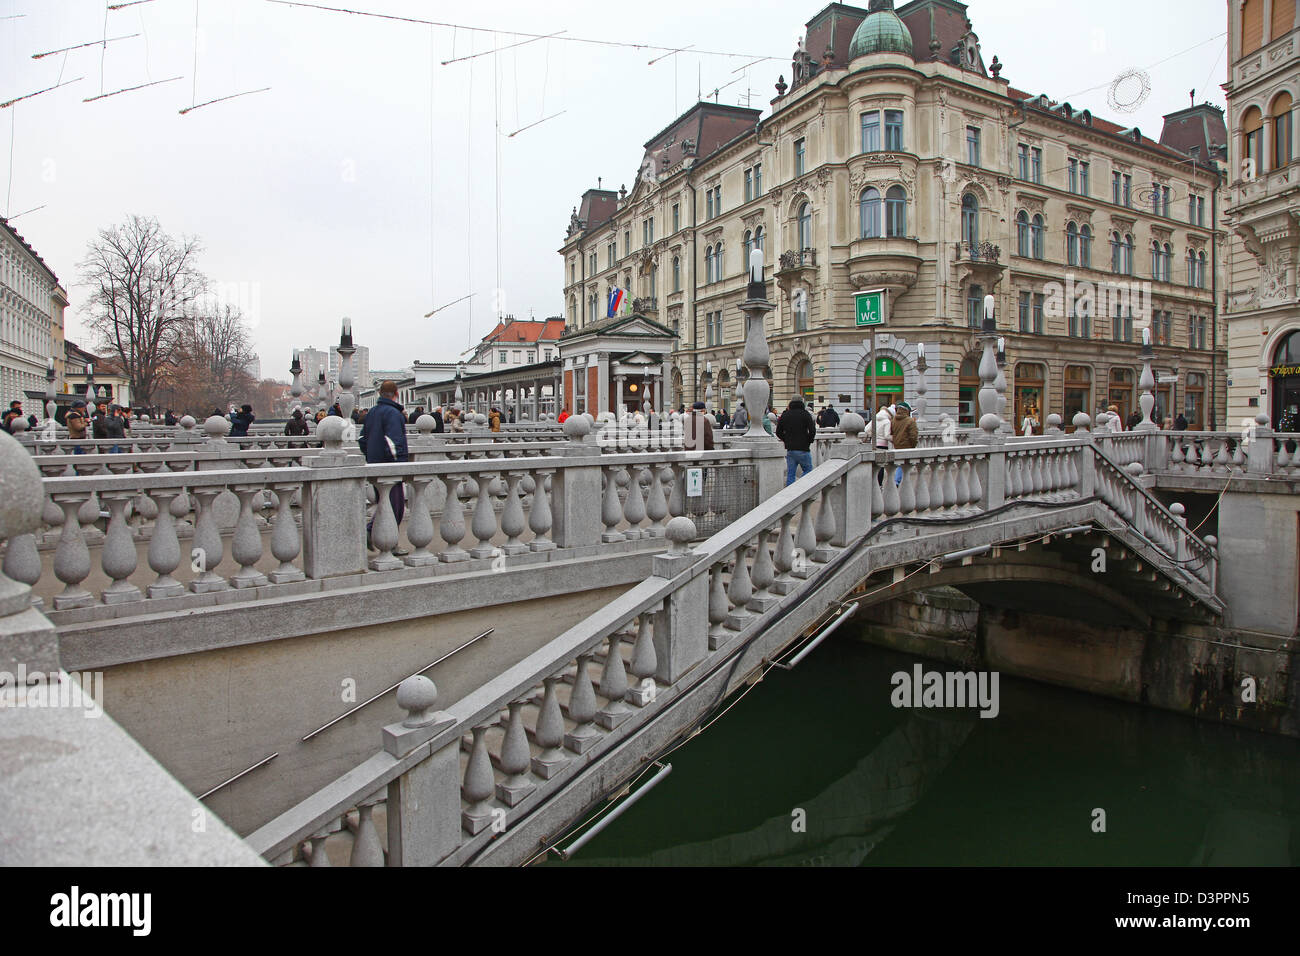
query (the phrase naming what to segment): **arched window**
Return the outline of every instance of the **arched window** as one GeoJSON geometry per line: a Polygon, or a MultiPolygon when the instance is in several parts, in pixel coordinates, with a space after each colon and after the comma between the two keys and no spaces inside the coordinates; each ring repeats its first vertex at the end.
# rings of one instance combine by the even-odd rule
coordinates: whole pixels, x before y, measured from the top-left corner
{"type": "Polygon", "coordinates": [[[1166,282],[1172,282],[1172,247],[1169,243],[1165,243],[1162,248],[1163,256],[1163,280],[1166,282]]]}
{"type": "Polygon", "coordinates": [[[1162,263],[1161,248],[1158,242],[1153,241],[1151,247],[1151,274],[1153,279],[1160,280],[1162,276],[1162,263]]]}
{"type": "Polygon", "coordinates": [[[714,252],[714,271],[715,281],[721,281],[724,276],[724,247],[723,242],[719,241],[715,247],[714,252]]]}
{"type": "Polygon", "coordinates": [[[1262,175],[1265,171],[1263,160],[1263,116],[1259,108],[1251,106],[1243,115],[1241,122],[1242,136],[1241,155],[1243,159],[1254,160],[1254,175],[1262,175]]]}
{"type": "Polygon", "coordinates": [[[1045,224],[1044,217],[1040,214],[1036,214],[1033,218],[1031,225],[1032,247],[1032,252],[1033,258],[1041,260],[1045,257],[1045,224]]]}
{"type": "Polygon", "coordinates": [[[869,186],[861,192],[859,200],[860,224],[860,238],[876,238],[881,236],[881,199],[879,191],[869,186]]]}
{"type": "Polygon", "coordinates": [[[806,202],[800,205],[797,216],[797,239],[799,251],[812,248],[811,223],[811,205],[806,202]]]}
{"type": "Polygon", "coordinates": [[[1078,247],[1079,239],[1077,224],[1073,221],[1067,223],[1066,238],[1066,253],[1067,265],[1074,266],[1079,265],[1079,251],[1078,247]]]}
{"type": "Polygon", "coordinates": [[[1122,260],[1123,248],[1122,241],[1118,232],[1112,232],[1110,240],[1111,250],[1111,271],[1117,274],[1122,272],[1122,260]]]}
{"type": "Polygon", "coordinates": [[[1080,250],[1080,258],[1079,265],[1084,268],[1091,268],[1091,249],[1093,234],[1090,226],[1086,224],[1081,227],[1079,236],[1080,250]]]}
{"type": "Polygon", "coordinates": [[[1199,253],[1197,263],[1197,287],[1204,289],[1206,280],[1205,276],[1206,256],[1203,250],[1199,253]]]}
{"type": "MultiPolygon", "coordinates": [[[[1273,102],[1273,106],[1269,110],[1269,115],[1273,120],[1273,169],[1280,169],[1289,163],[1294,152],[1291,147],[1291,94],[1282,91],[1273,102]]],[[[1274,0],[1274,8],[1278,6],[1278,0],[1274,0]]]]}
{"type": "Polygon", "coordinates": [[[1129,275],[1133,275],[1135,243],[1132,234],[1126,234],[1124,238],[1124,274],[1129,275]]]}
{"type": "Polygon", "coordinates": [[[962,241],[972,246],[978,245],[979,240],[979,212],[978,201],[974,195],[969,192],[962,196],[961,207],[961,229],[962,241]]]}
{"type": "Polygon", "coordinates": [[[714,282],[714,269],[713,246],[706,246],[704,258],[705,260],[705,280],[706,284],[714,282]]]}
{"type": "Polygon", "coordinates": [[[1027,213],[1023,211],[1018,212],[1016,217],[1017,235],[1017,254],[1021,257],[1029,257],[1030,253],[1030,244],[1029,225],[1027,213]]]}
{"type": "Polygon", "coordinates": [[[680,257],[674,256],[672,262],[672,278],[673,286],[672,291],[677,292],[681,291],[680,261],[680,257]]]}
{"type": "MultiPolygon", "coordinates": [[[[754,234],[754,241],[755,247],[761,250],[765,248],[764,242],[765,234],[762,224],[756,227],[754,234]]],[[[748,260],[746,260],[745,266],[748,267],[748,260]]]]}
{"type": "Polygon", "coordinates": [[[887,191],[885,204],[886,218],[886,232],[889,237],[905,237],[907,233],[907,200],[905,190],[900,186],[893,186],[887,191]]]}
{"type": "Polygon", "coordinates": [[[750,254],[753,248],[753,235],[750,230],[746,230],[743,235],[743,262],[747,265],[750,260],[750,254]]]}

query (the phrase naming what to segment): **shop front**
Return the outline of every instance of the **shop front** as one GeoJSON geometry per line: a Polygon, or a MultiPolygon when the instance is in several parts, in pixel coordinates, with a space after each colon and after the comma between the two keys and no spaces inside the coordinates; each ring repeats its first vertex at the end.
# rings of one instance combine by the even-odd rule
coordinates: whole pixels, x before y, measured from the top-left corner
{"type": "Polygon", "coordinates": [[[863,407],[869,407],[877,410],[884,405],[889,405],[904,400],[904,380],[902,364],[891,358],[880,357],[875,360],[875,398],[873,403],[871,394],[872,384],[871,368],[869,366],[864,375],[863,395],[864,399],[863,407]]]}
{"type": "Polygon", "coordinates": [[[1300,431],[1300,331],[1291,333],[1283,339],[1275,350],[1272,363],[1268,373],[1272,402],[1272,421],[1277,431],[1292,432],[1300,431]]]}
{"type": "Polygon", "coordinates": [[[1027,419],[1031,420],[1031,426],[1035,434],[1042,434],[1043,424],[1045,420],[1044,395],[1046,376],[1045,366],[1039,363],[1020,362],[1016,364],[1014,372],[1014,413],[1013,424],[1017,435],[1024,434],[1023,426],[1027,419]]]}

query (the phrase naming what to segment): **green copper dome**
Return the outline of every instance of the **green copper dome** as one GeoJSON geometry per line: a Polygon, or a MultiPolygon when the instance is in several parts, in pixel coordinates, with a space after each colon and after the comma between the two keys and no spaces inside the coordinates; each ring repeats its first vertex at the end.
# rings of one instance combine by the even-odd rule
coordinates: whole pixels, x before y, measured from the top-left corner
{"type": "Polygon", "coordinates": [[[864,19],[855,32],[850,44],[848,57],[850,61],[861,55],[886,52],[913,55],[913,40],[908,28],[893,10],[892,3],[877,8],[864,19]]]}

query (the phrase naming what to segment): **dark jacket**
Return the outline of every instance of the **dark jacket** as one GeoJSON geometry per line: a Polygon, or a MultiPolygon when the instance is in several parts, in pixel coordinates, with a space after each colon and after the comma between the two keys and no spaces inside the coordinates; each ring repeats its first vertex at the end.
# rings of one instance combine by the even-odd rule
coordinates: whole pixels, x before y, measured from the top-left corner
{"type": "Polygon", "coordinates": [[[435,411],[431,414],[435,422],[434,433],[443,433],[445,430],[445,424],[442,416],[439,412],[435,411]]]}
{"type": "Polygon", "coordinates": [[[231,416],[232,428],[230,432],[230,437],[247,437],[249,427],[255,418],[252,413],[240,411],[235,413],[231,416]]]}
{"type": "Polygon", "coordinates": [[[709,416],[700,410],[694,410],[687,415],[683,424],[685,448],[692,450],[715,450],[712,422],[709,416]]]}
{"type": "Polygon", "coordinates": [[[306,421],[299,412],[290,418],[285,427],[284,434],[291,436],[304,436],[310,433],[306,421]]]}
{"type": "Polygon", "coordinates": [[[893,446],[896,450],[916,448],[918,444],[919,432],[916,421],[906,409],[900,408],[896,412],[891,428],[893,446]]]}
{"type": "Polygon", "coordinates": [[[819,426],[827,428],[833,428],[838,427],[840,419],[838,413],[832,408],[828,406],[822,410],[819,414],[817,422],[819,426]]]}
{"type": "Polygon", "coordinates": [[[105,415],[96,415],[93,420],[93,439],[121,439],[125,437],[124,427],[120,418],[110,414],[105,415]]]}
{"type": "Polygon", "coordinates": [[[776,429],[776,437],[783,441],[787,451],[809,451],[812,443],[816,436],[816,426],[811,416],[801,402],[791,404],[780,417],[776,429]]]}
{"type": "Polygon", "coordinates": [[[387,463],[397,461],[404,462],[409,460],[406,437],[406,423],[401,404],[382,396],[374,407],[368,410],[364,423],[363,437],[365,458],[368,463],[387,463]],[[391,439],[396,450],[396,457],[391,450],[386,439],[391,439]]]}

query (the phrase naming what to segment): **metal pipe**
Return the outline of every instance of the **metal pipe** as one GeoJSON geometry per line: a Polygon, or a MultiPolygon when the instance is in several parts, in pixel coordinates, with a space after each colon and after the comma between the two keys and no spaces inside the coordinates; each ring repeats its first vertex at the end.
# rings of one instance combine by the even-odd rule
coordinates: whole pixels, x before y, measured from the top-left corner
{"type": "Polygon", "coordinates": [[[802,648],[788,663],[774,662],[774,666],[786,670],[791,670],[797,665],[821,643],[833,633],[843,622],[856,613],[859,607],[859,603],[854,603],[843,612],[825,629],[813,640],[802,648]]]}
{"type": "Polygon", "coordinates": [[[663,780],[672,770],[672,764],[661,765],[660,771],[643,786],[630,796],[613,811],[575,840],[567,849],[561,850],[557,848],[557,852],[561,859],[568,860],[582,847],[663,780]]]}
{"type": "Polygon", "coordinates": [[[279,756],[278,751],[266,757],[231,777],[204,793],[199,795],[198,799],[202,800],[245,775],[262,766],[279,756]]]}
{"type": "Polygon", "coordinates": [[[991,550],[990,544],[961,550],[945,554],[941,556],[940,561],[945,563],[947,562],[984,554],[991,550]]]}
{"type": "Polygon", "coordinates": [[[400,686],[403,681],[417,675],[421,674],[492,633],[496,629],[492,627],[477,635],[458,647],[422,668],[386,688],[365,701],[355,706],[341,715],[304,736],[300,739],[305,742],[351,715],[400,686]]]}

